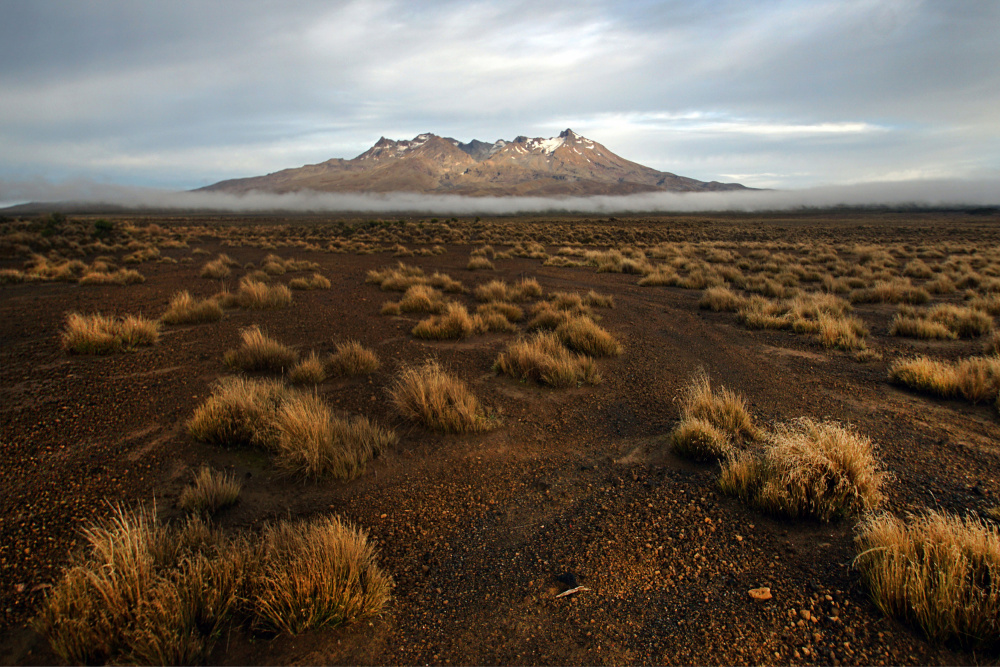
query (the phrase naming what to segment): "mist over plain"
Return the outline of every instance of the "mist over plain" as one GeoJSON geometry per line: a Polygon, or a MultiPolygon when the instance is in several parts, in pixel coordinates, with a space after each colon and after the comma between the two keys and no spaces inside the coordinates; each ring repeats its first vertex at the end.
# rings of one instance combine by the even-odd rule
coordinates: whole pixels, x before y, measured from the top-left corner
{"type": "Polygon", "coordinates": [[[477,197],[407,193],[327,193],[308,191],[281,194],[258,192],[237,195],[211,192],[176,191],[106,184],[78,180],[55,184],[42,181],[0,181],[0,208],[29,202],[79,206],[106,205],[140,209],[202,210],[241,213],[266,211],[313,213],[326,212],[384,214],[407,212],[446,215],[561,213],[598,214],[692,212],[751,212],[843,207],[891,207],[895,208],[988,207],[1000,205],[1000,179],[985,180],[921,180],[826,186],[794,190],[770,190],[694,193],[654,192],[628,195],[575,197],[477,197]]]}

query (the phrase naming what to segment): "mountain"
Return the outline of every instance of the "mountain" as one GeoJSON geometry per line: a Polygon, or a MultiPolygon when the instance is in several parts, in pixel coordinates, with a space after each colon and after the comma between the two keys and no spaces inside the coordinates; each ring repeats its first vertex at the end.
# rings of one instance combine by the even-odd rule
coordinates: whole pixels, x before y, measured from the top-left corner
{"type": "Polygon", "coordinates": [[[332,159],[322,163],[284,170],[262,176],[222,181],[200,189],[204,191],[239,193],[254,191],[282,193],[306,190],[325,192],[407,192],[485,196],[617,195],[657,191],[693,192],[748,189],[737,183],[704,182],[653,169],[621,158],[603,146],[567,129],[557,137],[546,139],[520,136],[512,141],[499,140],[491,143],[475,140],[465,143],[431,134],[421,134],[411,140],[394,141],[383,137],[371,148],[353,159],[332,159]]]}

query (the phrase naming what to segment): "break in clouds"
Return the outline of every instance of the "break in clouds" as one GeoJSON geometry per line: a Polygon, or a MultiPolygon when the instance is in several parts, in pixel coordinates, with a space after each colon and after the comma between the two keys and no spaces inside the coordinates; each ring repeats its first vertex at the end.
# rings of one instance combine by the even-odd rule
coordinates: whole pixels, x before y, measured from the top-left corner
{"type": "Polygon", "coordinates": [[[808,189],[697,193],[657,192],[618,196],[560,197],[473,197],[411,193],[365,194],[302,192],[283,194],[253,192],[241,195],[192,191],[182,192],[101,184],[83,181],[52,184],[41,182],[0,182],[0,207],[31,201],[41,203],[71,202],[75,205],[110,205],[141,209],[201,210],[240,212],[349,212],[373,214],[416,213],[447,215],[496,215],[553,212],[602,214],[631,213],[733,211],[767,211],[846,206],[859,207],[967,207],[1000,206],[1000,180],[921,180],[911,181],[816,187],[808,189]]]}

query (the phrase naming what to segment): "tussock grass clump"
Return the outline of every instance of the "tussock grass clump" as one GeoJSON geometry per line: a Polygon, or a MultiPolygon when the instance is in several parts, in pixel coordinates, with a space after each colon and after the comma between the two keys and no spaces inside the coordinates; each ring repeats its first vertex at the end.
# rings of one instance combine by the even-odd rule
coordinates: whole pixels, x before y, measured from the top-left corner
{"type": "Polygon", "coordinates": [[[277,466],[287,472],[307,477],[332,477],[340,479],[352,479],[364,471],[366,463],[396,441],[396,434],[375,425],[364,417],[344,418],[335,417],[328,405],[315,395],[304,394],[284,403],[276,413],[277,439],[274,445],[277,466]]]}
{"type": "Polygon", "coordinates": [[[26,274],[19,270],[6,268],[4,269],[0,269],[0,285],[7,284],[19,284],[24,282],[27,278],[26,274]]]}
{"type": "Polygon", "coordinates": [[[993,334],[984,342],[983,350],[987,354],[997,355],[1000,356],[1000,330],[994,330],[993,334]]]}
{"type": "Polygon", "coordinates": [[[151,346],[159,340],[159,322],[135,315],[127,315],[122,318],[114,318],[98,314],[88,315],[73,312],[68,314],[65,327],[61,335],[61,342],[63,349],[76,354],[107,354],[140,346],[151,346]]]}
{"type": "Polygon", "coordinates": [[[492,270],[496,268],[489,259],[483,256],[471,256],[466,266],[467,270],[492,270]]]}
{"type": "Polygon", "coordinates": [[[208,279],[223,279],[229,277],[232,273],[230,266],[232,262],[225,257],[221,256],[216,259],[208,262],[203,265],[200,273],[200,277],[208,279]]]}
{"type": "Polygon", "coordinates": [[[326,365],[320,357],[314,352],[310,352],[308,356],[298,361],[289,371],[288,378],[291,383],[298,385],[322,383],[327,378],[326,365]]]}
{"type": "Polygon", "coordinates": [[[889,367],[889,380],[913,389],[944,397],[962,397],[973,403],[996,401],[1000,396],[1000,356],[995,355],[982,357],[970,357],[953,364],[948,362],[936,361],[924,356],[907,359],[898,359],[889,367]]]}
{"type": "Polygon", "coordinates": [[[594,356],[619,356],[622,351],[622,346],[610,333],[598,325],[590,317],[581,316],[571,318],[559,325],[555,330],[556,334],[569,349],[594,356]]]}
{"type": "Polygon", "coordinates": [[[150,511],[130,512],[119,507],[108,521],[83,531],[88,551],[74,555],[61,580],[53,586],[34,625],[48,639],[54,652],[66,663],[192,664],[205,661],[224,624],[236,611],[251,563],[249,548],[244,541],[224,539],[197,518],[177,527],[159,525],[150,511]]]}
{"type": "Polygon", "coordinates": [[[861,320],[855,317],[845,315],[839,316],[822,313],[818,318],[818,339],[821,345],[826,348],[836,348],[848,351],[864,349],[866,345],[865,338],[869,333],[867,328],[861,320]]]}
{"type": "Polygon", "coordinates": [[[299,290],[309,290],[330,289],[331,283],[329,279],[318,273],[314,273],[310,278],[295,278],[289,282],[289,288],[299,290]]]}
{"type": "Polygon", "coordinates": [[[351,376],[371,373],[378,369],[379,361],[375,352],[365,347],[359,341],[348,341],[336,345],[336,351],[328,358],[326,367],[329,374],[337,376],[351,376]]]}
{"type": "Polygon", "coordinates": [[[263,533],[261,560],[253,584],[253,607],[255,623],[263,629],[294,634],[319,627],[333,627],[379,613],[389,600],[392,580],[376,563],[374,548],[369,544],[365,533],[335,517],[322,517],[300,524],[284,522],[268,527],[263,533]]]}
{"type": "Polygon", "coordinates": [[[614,300],[613,296],[599,293],[591,289],[583,298],[583,302],[588,306],[612,309],[614,308],[614,300]]]}
{"type": "Polygon", "coordinates": [[[226,365],[235,370],[252,372],[257,371],[281,373],[290,368],[296,362],[298,355],[293,349],[267,336],[257,325],[253,325],[240,331],[242,342],[238,348],[231,349],[225,352],[223,360],[226,365]]]}
{"type": "Polygon", "coordinates": [[[543,329],[549,329],[553,330],[562,324],[568,321],[572,316],[569,312],[556,309],[550,302],[541,302],[531,309],[532,317],[527,324],[528,330],[543,329]]]}
{"type": "Polygon", "coordinates": [[[74,555],[61,580],[52,587],[33,626],[48,639],[54,652],[66,663],[194,664],[206,661],[226,625],[234,621],[269,631],[296,633],[309,629],[350,622],[379,612],[388,601],[391,579],[375,564],[375,554],[364,533],[335,517],[321,517],[305,523],[283,522],[265,527],[262,537],[251,542],[245,534],[227,538],[196,517],[180,525],[160,525],[149,510],[129,511],[118,508],[110,520],[83,531],[88,551],[74,555]]]}
{"type": "Polygon", "coordinates": [[[728,455],[723,465],[719,481],[722,492],[739,497],[753,506],[770,513],[797,518],[811,518],[827,521],[868,511],[878,506],[882,499],[881,487],[885,474],[873,455],[871,442],[865,437],[835,422],[816,422],[806,417],[779,426],[769,435],[763,448],[728,455]]]}
{"type": "Polygon", "coordinates": [[[212,514],[226,507],[233,505],[238,501],[242,486],[233,474],[214,470],[208,466],[202,466],[195,475],[193,484],[183,489],[178,500],[178,506],[187,512],[212,514]]]}
{"type": "Polygon", "coordinates": [[[139,271],[132,269],[120,269],[113,272],[90,271],[81,276],[78,282],[82,285],[125,285],[140,284],[145,282],[145,278],[139,271]]]}
{"type": "Polygon", "coordinates": [[[448,432],[462,433],[488,430],[491,425],[485,416],[477,398],[462,381],[449,374],[435,360],[430,360],[420,367],[404,367],[390,391],[394,404],[400,413],[433,429],[448,432]]]}
{"type": "Polygon", "coordinates": [[[734,292],[729,287],[721,286],[708,288],[704,293],[698,304],[699,308],[711,310],[717,312],[723,311],[734,312],[738,311],[743,305],[746,299],[734,292]]]}
{"type": "Polygon", "coordinates": [[[387,267],[377,270],[372,270],[367,273],[366,282],[376,284],[384,291],[396,291],[403,292],[416,285],[428,285],[445,292],[454,293],[463,291],[462,283],[443,273],[436,272],[428,278],[420,267],[413,266],[400,262],[394,267],[387,267]]]}
{"type": "Polygon", "coordinates": [[[498,356],[493,367],[495,372],[505,374],[520,380],[531,381],[559,388],[585,384],[597,384],[602,380],[594,360],[584,355],[574,353],[565,347],[558,335],[553,332],[537,332],[533,336],[512,342],[498,356]]]}
{"type": "Polygon", "coordinates": [[[987,313],[973,307],[965,307],[949,304],[939,304],[927,310],[920,310],[905,306],[901,307],[893,323],[891,333],[895,335],[908,335],[902,332],[915,332],[919,338],[972,338],[989,332],[993,327],[993,318],[987,313]]]}
{"type": "Polygon", "coordinates": [[[758,430],[742,396],[724,387],[714,391],[706,372],[698,371],[686,388],[681,400],[681,421],[671,434],[670,439],[673,448],[679,455],[696,460],[716,460],[728,454],[735,446],[751,442],[758,436],[758,430]]]}
{"type": "Polygon", "coordinates": [[[167,310],[160,318],[161,322],[170,325],[203,323],[221,320],[224,311],[215,298],[203,299],[196,299],[187,290],[177,293],[172,297],[167,310]]]}
{"type": "Polygon", "coordinates": [[[400,312],[413,312],[440,313],[446,310],[448,303],[444,298],[441,292],[434,288],[427,285],[420,284],[408,288],[397,305],[400,312]]]}
{"type": "Polygon", "coordinates": [[[916,626],[934,641],[956,640],[961,646],[995,648],[1000,641],[1000,531],[979,519],[929,511],[903,521],[886,513],[872,517],[861,525],[855,542],[860,553],[855,560],[875,602],[884,613],[916,626]]]}
{"type": "Polygon", "coordinates": [[[481,321],[469,314],[464,305],[450,302],[443,313],[421,321],[411,330],[412,335],[418,338],[429,339],[458,339],[465,338],[481,331],[482,325],[481,321]]]}
{"type": "Polygon", "coordinates": [[[241,377],[227,377],[218,381],[213,388],[211,396],[197,408],[187,424],[189,433],[198,441],[225,446],[247,446],[268,448],[277,436],[275,422],[278,409],[295,395],[279,381],[271,379],[256,379],[241,377]]]}
{"type": "Polygon", "coordinates": [[[499,314],[509,322],[516,322],[521,321],[524,317],[524,311],[518,306],[514,304],[501,301],[495,301],[479,305],[476,310],[476,314],[483,317],[489,316],[494,313],[499,314]]]}
{"type": "Polygon", "coordinates": [[[493,302],[514,301],[514,291],[504,280],[493,280],[476,286],[473,292],[474,297],[481,302],[493,302]]]}
{"type": "Polygon", "coordinates": [[[913,286],[908,279],[899,278],[892,280],[884,280],[876,281],[873,287],[857,289],[850,293],[849,297],[850,303],[889,303],[924,304],[930,300],[930,296],[926,289],[913,286]]]}
{"type": "Polygon", "coordinates": [[[993,294],[982,296],[974,294],[968,303],[970,307],[988,314],[994,316],[1000,315],[1000,294],[993,294]]]}
{"type": "Polygon", "coordinates": [[[252,310],[265,310],[286,307],[292,302],[292,294],[290,289],[282,284],[271,285],[254,279],[245,279],[240,282],[239,290],[234,294],[234,303],[241,308],[252,310]]]}

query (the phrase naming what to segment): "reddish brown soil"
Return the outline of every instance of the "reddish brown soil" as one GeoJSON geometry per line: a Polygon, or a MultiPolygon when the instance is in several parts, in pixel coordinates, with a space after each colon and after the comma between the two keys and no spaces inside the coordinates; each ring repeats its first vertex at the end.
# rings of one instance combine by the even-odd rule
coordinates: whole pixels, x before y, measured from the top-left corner
{"type": "MultiPolygon", "coordinates": [[[[360,256],[278,249],[282,256],[319,262],[333,289],[296,293],[291,308],[268,312],[228,311],[220,323],[168,328],[157,346],[105,357],[71,356],[60,350],[58,336],[66,311],[161,314],[171,294],[182,288],[207,297],[220,286],[197,276],[202,262],[140,265],[147,283],[130,287],[31,284],[0,286],[0,661],[31,664],[57,662],[44,641],[26,626],[86,525],[108,514],[113,503],[153,503],[165,520],[181,516],[174,503],[194,468],[203,462],[233,470],[245,480],[241,502],[220,516],[222,527],[251,529],[272,518],[337,512],[368,531],[396,585],[382,618],[292,638],[251,638],[236,628],[221,639],[211,661],[221,663],[471,664],[778,663],[940,664],[996,660],[928,643],[917,632],[884,617],[868,598],[853,564],[853,521],[825,524],[769,518],[717,493],[717,466],[691,464],[669,454],[663,440],[678,418],[677,396],[697,368],[747,397],[757,418],[766,423],[801,416],[846,420],[872,439],[890,471],[888,509],[898,512],[936,506],[962,512],[996,507],[1000,486],[1000,421],[995,408],[919,396],[887,384],[886,361],[921,345],[886,336],[892,306],[862,307],[885,361],[863,365],[845,353],[825,351],[805,335],[743,330],[731,314],[698,311],[699,291],[637,285],[635,276],[541,266],[536,259],[497,260],[497,271],[467,272],[470,246],[452,246],[444,256],[405,259],[428,270],[444,270],[470,287],[493,278],[536,277],[545,289],[614,294],[616,308],[600,311],[603,325],[624,343],[622,357],[598,361],[605,381],[597,386],[555,391],[495,376],[490,365],[510,336],[493,334],[457,342],[424,342],[407,335],[417,318],[379,316],[381,302],[398,296],[364,283],[365,271],[396,262],[387,254],[360,256]],[[352,483],[280,478],[264,456],[198,444],[188,436],[183,424],[226,370],[221,357],[251,322],[301,350],[331,351],[336,342],[354,338],[377,351],[383,366],[371,376],[325,382],[319,391],[333,406],[395,427],[402,438],[352,483]],[[433,356],[467,382],[491,411],[501,414],[501,426],[483,435],[443,436],[399,420],[385,395],[399,366],[433,356]],[[589,589],[563,599],[556,576],[567,571],[589,589]],[[769,585],[775,598],[763,603],[749,599],[748,589],[769,585]],[[802,609],[817,619],[799,624],[802,609]]],[[[205,248],[257,263],[268,251],[203,244],[205,248]]],[[[978,343],[953,343],[956,353],[978,353],[978,343]]],[[[182,259],[189,249],[163,251],[182,259]]]]}

